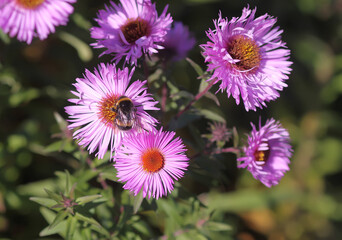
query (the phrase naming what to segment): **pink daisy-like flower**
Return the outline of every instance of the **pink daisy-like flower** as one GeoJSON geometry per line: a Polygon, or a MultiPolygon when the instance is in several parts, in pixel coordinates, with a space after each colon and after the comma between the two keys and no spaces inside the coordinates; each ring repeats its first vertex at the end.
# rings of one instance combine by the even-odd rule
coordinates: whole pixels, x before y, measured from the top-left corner
{"type": "Polygon", "coordinates": [[[142,189],[143,193],[143,197],[151,198],[152,197],[157,199],[171,192],[173,189],[174,180],[177,180],[182,177],[187,169],[189,160],[185,154],[186,149],[179,137],[174,139],[175,132],[163,132],[161,128],[159,131],[156,130],[152,132],[144,132],[137,135],[132,134],[124,138],[121,146],[117,151],[114,157],[116,163],[114,165],[118,172],[117,176],[121,182],[126,182],[123,188],[132,191],[136,196],[142,189]]]}
{"type": "Polygon", "coordinates": [[[30,44],[34,36],[42,40],[47,38],[48,34],[55,32],[55,27],[61,25],[67,25],[69,15],[73,12],[73,8],[71,4],[76,2],[76,0],[0,0],[0,27],[5,33],[9,33],[10,37],[17,36],[17,40],[23,41],[30,44]]]}
{"type": "Polygon", "coordinates": [[[90,29],[92,38],[97,39],[97,43],[91,44],[96,48],[108,48],[100,56],[104,54],[113,54],[114,56],[113,60],[117,63],[123,58],[125,62],[137,65],[137,61],[144,53],[149,54],[157,53],[159,48],[160,49],[164,48],[159,44],[164,41],[164,37],[169,29],[172,22],[172,17],[167,12],[168,5],[165,7],[162,13],[159,17],[154,3],[153,5],[150,0],[120,0],[120,4],[116,4],[110,1],[111,5],[104,10],[100,10],[98,14],[98,19],[95,19],[98,23],[100,27],[94,27],[90,29]]]}
{"type": "Polygon", "coordinates": [[[129,72],[128,68],[120,69],[116,69],[116,65],[106,64],[102,64],[92,73],[86,69],[84,77],[76,79],[77,83],[74,84],[76,91],[71,91],[77,98],[68,100],[75,105],[65,107],[66,112],[70,115],[70,129],[81,127],[74,132],[74,138],[79,140],[79,145],[86,146],[91,154],[98,149],[97,154],[99,159],[103,157],[110,146],[111,154],[120,145],[121,139],[129,133],[136,133],[144,131],[144,129],[149,131],[153,130],[157,120],[149,115],[145,110],[160,110],[154,106],[158,103],[147,93],[145,85],[146,81],[135,81],[128,87],[129,83],[134,71],[129,72]]]}
{"type": "Polygon", "coordinates": [[[252,110],[256,111],[256,107],[262,108],[266,103],[279,97],[279,92],[288,85],[284,81],[288,79],[288,75],[291,71],[289,58],[290,52],[287,48],[285,43],[281,41],[281,33],[284,32],[274,25],[277,20],[268,14],[255,18],[256,9],[250,10],[248,7],[243,9],[241,18],[223,19],[219,13],[219,20],[214,20],[215,30],[210,29],[206,34],[210,40],[205,44],[201,45],[204,51],[205,61],[208,62],[208,71],[213,71],[212,80],[217,82],[221,80],[220,91],[225,90],[229,98],[231,94],[235,99],[238,105],[240,102],[240,95],[245,106],[246,111],[252,110]]]}
{"type": "Polygon", "coordinates": [[[179,22],[175,22],[174,27],[169,30],[165,38],[165,40],[161,45],[165,48],[161,50],[160,49],[159,54],[161,58],[166,59],[170,61],[178,61],[184,59],[187,55],[189,51],[193,48],[195,43],[195,39],[190,33],[188,27],[183,25],[183,23],[179,22]]]}
{"type": "Polygon", "coordinates": [[[292,154],[292,148],[290,144],[289,132],[281,126],[281,124],[273,119],[269,119],[263,127],[259,122],[259,131],[257,131],[255,126],[251,122],[252,130],[251,134],[248,138],[248,146],[244,148],[245,156],[236,159],[242,163],[237,167],[242,168],[247,168],[252,174],[254,178],[260,180],[265,186],[270,187],[273,185],[277,185],[284,174],[289,168],[290,158],[292,154]]]}

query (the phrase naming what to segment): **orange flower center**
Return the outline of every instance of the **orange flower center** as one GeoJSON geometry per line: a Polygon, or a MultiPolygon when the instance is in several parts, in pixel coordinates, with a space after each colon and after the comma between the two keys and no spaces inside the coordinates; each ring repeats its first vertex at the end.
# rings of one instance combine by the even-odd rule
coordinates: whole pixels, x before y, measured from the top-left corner
{"type": "Polygon", "coordinates": [[[149,149],[143,153],[141,157],[142,161],[143,169],[148,172],[153,173],[158,171],[164,167],[165,162],[164,157],[160,152],[159,150],[155,149],[149,149]]]}
{"type": "Polygon", "coordinates": [[[33,9],[37,7],[42,4],[45,0],[17,0],[17,3],[22,6],[29,9],[33,9]]]}
{"type": "Polygon", "coordinates": [[[254,153],[254,158],[256,162],[263,163],[259,165],[264,165],[267,161],[270,151],[271,150],[261,151],[256,150],[254,153]]]}
{"type": "Polygon", "coordinates": [[[234,35],[230,40],[227,45],[227,50],[233,59],[241,60],[233,65],[239,70],[242,71],[253,69],[259,66],[261,60],[260,49],[255,42],[255,41],[245,36],[241,35],[234,35]]]}
{"type": "Polygon", "coordinates": [[[104,123],[107,125],[114,126],[114,122],[116,115],[115,111],[113,109],[116,105],[117,101],[119,97],[115,95],[109,95],[111,96],[107,96],[107,98],[103,98],[99,104],[100,106],[99,117],[103,123],[104,123]]]}
{"type": "Polygon", "coordinates": [[[126,23],[120,28],[125,38],[128,43],[133,43],[141,37],[149,35],[150,31],[148,22],[146,20],[138,18],[134,20],[130,19],[128,19],[126,23]]]}

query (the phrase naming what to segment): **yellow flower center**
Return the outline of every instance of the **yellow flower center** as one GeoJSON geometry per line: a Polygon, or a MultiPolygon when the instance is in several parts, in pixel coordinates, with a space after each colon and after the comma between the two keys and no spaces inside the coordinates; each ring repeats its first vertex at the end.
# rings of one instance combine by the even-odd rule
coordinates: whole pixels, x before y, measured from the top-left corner
{"type": "Polygon", "coordinates": [[[23,7],[30,9],[32,9],[36,8],[44,2],[46,0],[16,0],[18,4],[22,6],[23,7]]]}
{"type": "Polygon", "coordinates": [[[99,117],[103,123],[107,125],[114,126],[114,121],[116,116],[116,112],[113,109],[116,105],[119,96],[114,95],[110,95],[105,98],[103,98],[99,104],[100,106],[99,117]]]}
{"type": "Polygon", "coordinates": [[[125,38],[128,43],[133,43],[141,37],[149,35],[150,31],[148,22],[146,20],[138,18],[133,20],[132,19],[128,19],[126,23],[120,28],[125,38]]]}
{"type": "Polygon", "coordinates": [[[155,149],[149,149],[143,153],[141,157],[143,168],[146,171],[152,173],[156,172],[163,168],[165,163],[164,157],[160,152],[159,150],[155,149]]]}
{"type": "Polygon", "coordinates": [[[254,157],[255,161],[261,163],[260,165],[263,165],[267,163],[265,162],[267,162],[270,151],[271,150],[261,151],[256,150],[254,153],[254,157]]]}
{"type": "Polygon", "coordinates": [[[234,64],[234,67],[241,71],[244,71],[253,69],[258,67],[260,63],[261,60],[260,49],[255,42],[255,41],[245,36],[241,35],[234,35],[229,41],[227,45],[227,50],[233,59],[240,60],[240,61],[234,64]]]}

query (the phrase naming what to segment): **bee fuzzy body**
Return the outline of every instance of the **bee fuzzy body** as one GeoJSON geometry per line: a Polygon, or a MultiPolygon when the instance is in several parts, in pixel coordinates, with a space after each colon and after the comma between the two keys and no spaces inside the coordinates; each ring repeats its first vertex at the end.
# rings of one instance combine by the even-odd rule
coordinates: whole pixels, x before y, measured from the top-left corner
{"type": "Polygon", "coordinates": [[[136,118],[136,109],[131,99],[125,96],[121,96],[117,101],[115,105],[112,110],[116,113],[115,119],[114,120],[114,124],[121,130],[122,130],[126,131],[131,129],[134,125],[136,118]]]}

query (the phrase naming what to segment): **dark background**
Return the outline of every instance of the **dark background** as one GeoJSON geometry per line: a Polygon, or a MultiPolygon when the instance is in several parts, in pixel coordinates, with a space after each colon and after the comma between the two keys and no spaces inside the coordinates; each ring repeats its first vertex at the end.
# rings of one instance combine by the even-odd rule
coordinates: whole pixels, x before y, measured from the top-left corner
{"type": "MultiPolygon", "coordinates": [[[[248,172],[236,169],[236,164],[231,155],[223,156],[221,160],[229,159],[225,172],[230,183],[217,194],[211,194],[211,190],[203,189],[188,178],[184,180],[190,191],[207,194],[209,208],[226,213],[226,217],[235,220],[232,235],[241,240],[260,239],[342,239],[342,197],[342,113],[342,0],[255,0],[251,1],[187,0],[157,1],[157,8],[161,11],[165,4],[169,4],[169,11],[175,21],[181,21],[188,26],[198,41],[189,57],[205,68],[199,45],[207,41],[205,31],[214,26],[212,20],[217,18],[219,11],[228,18],[240,16],[243,6],[257,7],[256,17],[267,13],[277,17],[279,26],[284,30],[283,39],[291,50],[292,72],[287,82],[289,86],[281,94],[280,98],[268,104],[268,108],[254,112],[246,112],[241,104],[237,107],[233,98],[228,99],[224,93],[217,93],[222,106],[213,109],[225,117],[229,127],[236,126],[241,134],[250,130],[249,123],[272,117],[278,120],[289,130],[294,148],[290,172],[286,174],[278,186],[268,189],[254,180],[248,172]]],[[[75,11],[67,26],[61,26],[44,41],[35,40],[28,46],[1,33],[0,50],[0,237],[18,239],[34,239],[47,224],[38,211],[39,205],[27,199],[38,191],[35,182],[45,180],[47,187],[57,170],[72,169],[71,164],[60,154],[46,154],[44,148],[55,141],[59,128],[54,116],[54,111],[66,118],[64,110],[75,78],[82,76],[85,68],[92,70],[100,62],[110,61],[108,57],[97,57],[101,50],[94,50],[88,46],[93,42],[87,29],[94,24],[96,13],[107,1],[81,0],[74,5],[75,11]]],[[[183,89],[196,93],[198,81],[192,68],[184,61],[169,68],[174,71],[173,81],[178,82],[183,89]]],[[[197,121],[194,126],[206,128],[206,121],[197,121]]],[[[214,86],[211,92],[216,92],[218,86],[214,86]]]]}

